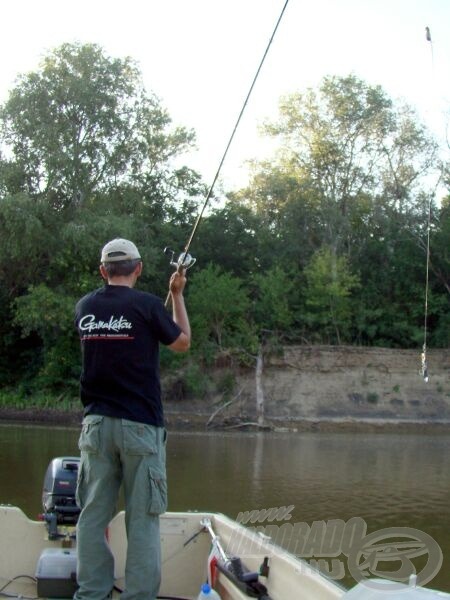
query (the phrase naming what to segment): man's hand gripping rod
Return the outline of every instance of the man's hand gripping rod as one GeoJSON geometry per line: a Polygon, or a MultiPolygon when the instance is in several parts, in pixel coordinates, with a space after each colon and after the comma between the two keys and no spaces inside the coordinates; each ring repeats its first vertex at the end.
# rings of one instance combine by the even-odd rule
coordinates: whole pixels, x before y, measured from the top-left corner
{"type": "MultiPolygon", "coordinates": [[[[196,261],[190,254],[185,251],[181,253],[176,262],[174,259],[175,252],[167,246],[164,250],[165,255],[170,255],[170,265],[174,267],[180,273],[188,269],[193,266],[196,261]]],[[[165,306],[168,307],[170,300],[170,290],[165,301],[165,306]]]]}

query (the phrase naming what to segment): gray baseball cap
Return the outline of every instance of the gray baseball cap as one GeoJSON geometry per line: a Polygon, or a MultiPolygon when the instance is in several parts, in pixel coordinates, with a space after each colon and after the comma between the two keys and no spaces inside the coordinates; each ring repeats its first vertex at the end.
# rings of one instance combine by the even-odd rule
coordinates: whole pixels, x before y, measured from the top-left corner
{"type": "Polygon", "coordinates": [[[135,244],[127,239],[117,238],[109,242],[103,247],[101,255],[101,263],[129,260],[142,259],[135,244]]]}

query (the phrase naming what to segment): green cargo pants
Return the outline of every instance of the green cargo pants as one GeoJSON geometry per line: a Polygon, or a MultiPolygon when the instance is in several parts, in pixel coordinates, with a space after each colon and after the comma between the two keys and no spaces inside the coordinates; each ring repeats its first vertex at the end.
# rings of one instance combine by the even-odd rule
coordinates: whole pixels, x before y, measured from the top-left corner
{"type": "Polygon", "coordinates": [[[77,577],[79,588],[74,596],[75,600],[105,600],[111,592],[114,585],[114,560],[105,536],[106,527],[116,513],[119,488],[123,484],[125,503],[125,522],[128,541],[125,574],[125,588],[121,596],[122,600],[154,600],[157,596],[160,584],[161,558],[159,524],[159,515],[167,509],[167,489],[165,459],[166,429],[125,420],[95,415],[84,417],[79,443],[81,458],[77,489],[77,501],[81,509],[77,529],[78,566],[77,577]]]}

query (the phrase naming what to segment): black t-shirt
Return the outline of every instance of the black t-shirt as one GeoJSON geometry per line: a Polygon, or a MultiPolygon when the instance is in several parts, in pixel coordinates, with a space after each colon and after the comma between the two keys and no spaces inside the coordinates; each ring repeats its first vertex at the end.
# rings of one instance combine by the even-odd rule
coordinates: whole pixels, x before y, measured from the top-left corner
{"type": "Polygon", "coordinates": [[[81,340],[83,363],[81,379],[81,398],[86,414],[96,414],[127,419],[157,426],[164,425],[159,373],[159,342],[169,345],[175,341],[182,331],[173,320],[158,297],[126,286],[107,285],[85,296],[76,304],[75,321],[81,340]]]}

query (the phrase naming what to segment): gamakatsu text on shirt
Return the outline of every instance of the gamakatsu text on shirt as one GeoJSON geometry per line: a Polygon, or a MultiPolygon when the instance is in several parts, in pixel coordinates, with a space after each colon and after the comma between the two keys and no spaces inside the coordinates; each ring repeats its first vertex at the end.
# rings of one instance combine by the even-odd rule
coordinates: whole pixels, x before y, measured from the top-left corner
{"type": "Polygon", "coordinates": [[[79,322],[79,330],[85,332],[89,332],[101,330],[105,330],[118,332],[124,329],[132,329],[132,323],[128,322],[123,316],[117,317],[111,316],[109,321],[95,320],[95,315],[89,314],[81,318],[79,322]]]}

